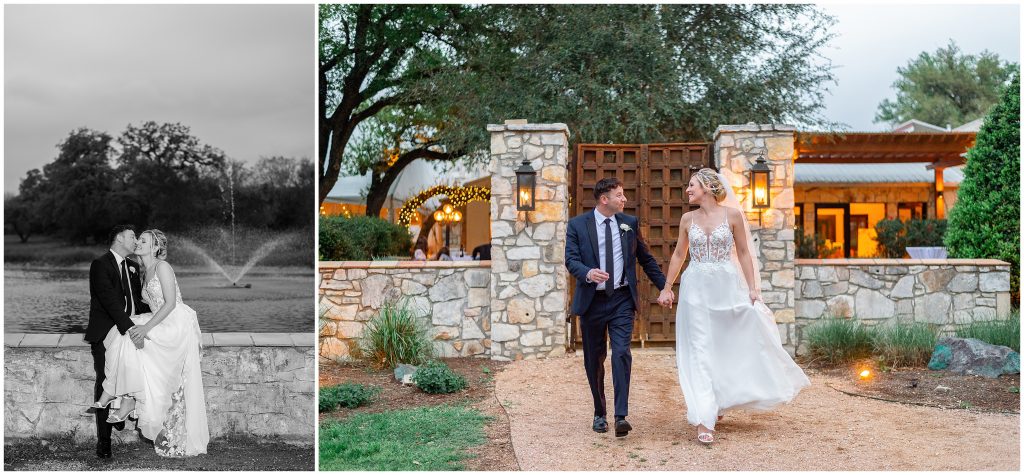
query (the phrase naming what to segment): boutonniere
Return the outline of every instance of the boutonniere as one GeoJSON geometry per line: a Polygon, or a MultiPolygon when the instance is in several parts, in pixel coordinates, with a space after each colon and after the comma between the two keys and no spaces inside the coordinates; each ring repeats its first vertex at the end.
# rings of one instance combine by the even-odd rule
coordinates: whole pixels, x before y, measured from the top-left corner
{"type": "Polygon", "coordinates": [[[135,273],[136,271],[134,267],[129,266],[128,269],[130,273],[135,273]]]}
{"type": "Polygon", "coordinates": [[[620,229],[623,233],[632,231],[631,227],[627,224],[623,223],[619,226],[620,229]]]}

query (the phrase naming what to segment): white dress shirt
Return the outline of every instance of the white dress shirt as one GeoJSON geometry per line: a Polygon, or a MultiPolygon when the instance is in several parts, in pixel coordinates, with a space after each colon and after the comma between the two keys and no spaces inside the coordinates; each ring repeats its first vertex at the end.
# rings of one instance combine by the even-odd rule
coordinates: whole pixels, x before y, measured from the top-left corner
{"type": "MultiPolygon", "coordinates": [[[[116,261],[119,274],[122,274],[122,262],[124,261],[125,257],[120,256],[119,254],[112,249],[109,250],[114,256],[116,261]]],[[[134,308],[134,300],[130,293],[128,296],[128,307],[125,311],[129,311],[129,315],[135,315],[134,308]]],[[[128,276],[127,283],[128,281],[129,292],[131,291],[131,287],[130,276],[128,276]]]]}
{"type": "MultiPolygon", "coordinates": [[[[596,207],[594,210],[597,233],[597,244],[599,256],[599,266],[603,271],[608,272],[605,268],[606,259],[605,256],[605,243],[604,222],[606,218],[611,220],[610,224],[612,239],[613,260],[614,272],[614,288],[619,288],[618,284],[623,281],[624,264],[623,259],[623,251],[621,241],[621,233],[615,215],[609,216],[603,216],[596,207]]],[[[597,290],[605,290],[605,283],[597,283],[597,290]]]]}

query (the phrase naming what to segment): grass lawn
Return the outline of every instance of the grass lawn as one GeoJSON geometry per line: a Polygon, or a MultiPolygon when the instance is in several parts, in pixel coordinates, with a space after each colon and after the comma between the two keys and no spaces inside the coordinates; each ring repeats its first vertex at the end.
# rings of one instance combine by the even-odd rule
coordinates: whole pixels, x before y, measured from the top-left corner
{"type": "Polygon", "coordinates": [[[471,457],[466,449],[485,443],[484,425],[491,419],[477,410],[461,406],[441,405],[373,413],[356,414],[341,420],[326,420],[320,426],[320,470],[398,471],[415,470],[447,471],[464,469],[462,461],[471,457]]]}
{"type": "Polygon", "coordinates": [[[185,458],[164,458],[156,454],[150,442],[138,441],[129,443],[114,441],[111,459],[98,459],[95,454],[95,440],[77,441],[69,436],[43,440],[34,438],[18,440],[4,445],[4,470],[47,471],[102,471],[112,470],[123,471],[146,470],[177,471],[314,471],[314,451],[312,445],[297,445],[274,439],[249,437],[218,438],[210,441],[205,455],[185,458]]]}

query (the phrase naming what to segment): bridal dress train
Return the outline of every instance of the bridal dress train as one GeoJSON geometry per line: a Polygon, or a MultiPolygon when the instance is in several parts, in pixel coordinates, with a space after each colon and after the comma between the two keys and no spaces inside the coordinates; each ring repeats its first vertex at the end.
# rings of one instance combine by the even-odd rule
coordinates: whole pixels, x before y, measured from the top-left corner
{"type": "MultiPolygon", "coordinates": [[[[182,302],[180,290],[175,280],[176,294],[176,305],[169,315],[149,331],[142,349],[137,349],[128,334],[121,335],[114,326],[104,340],[106,351],[106,379],[102,385],[107,393],[118,396],[127,395],[135,397],[137,402],[138,426],[144,437],[153,441],[156,452],[161,456],[174,457],[191,456],[206,453],[209,436],[200,362],[201,337],[196,312],[182,302]]],[[[143,299],[154,309],[160,309],[165,302],[158,274],[154,276],[143,288],[143,299]]],[[[152,318],[152,312],[131,317],[136,326],[144,324],[152,318]]]]}
{"type": "Polygon", "coordinates": [[[681,276],[676,321],[676,358],[679,380],[687,408],[687,421],[694,426],[701,424],[713,430],[718,416],[729,410],[741,409],[763,411],[792,400],[800,390],[811,383],[782,346],[779,332],[770,310],[760,301],[752,305],[740,270],[731,258],[734,242],[727,219],[708,234],[694,223],[689,227],[689,252],[691,262],[681,276]]]}

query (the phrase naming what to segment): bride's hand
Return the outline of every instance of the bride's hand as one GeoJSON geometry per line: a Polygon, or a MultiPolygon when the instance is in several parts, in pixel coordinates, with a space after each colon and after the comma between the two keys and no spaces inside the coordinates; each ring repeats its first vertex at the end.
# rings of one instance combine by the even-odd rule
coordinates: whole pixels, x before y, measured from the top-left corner
{"type": "Polygon", "coordinates": [[[674,301],[674,293],[670,289],[666,288],[667,289],[662,290],[658,298],[658,303],[664,307],[671,308],[674,301]]]}
{"type": "Polygon", "coordinates": [[[754,304],[754,302],[759,301],[763,301],[760,292],[756,290],[750,290],[749,293],[749,297],[751,301],[751,304],[754,304]]]}

